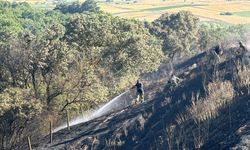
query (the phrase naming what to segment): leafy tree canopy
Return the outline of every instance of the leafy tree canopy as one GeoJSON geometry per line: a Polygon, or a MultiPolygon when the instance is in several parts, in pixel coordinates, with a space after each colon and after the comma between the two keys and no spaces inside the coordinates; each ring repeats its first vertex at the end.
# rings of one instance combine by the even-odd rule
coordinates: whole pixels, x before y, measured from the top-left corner
{"type": "Polygon", "coordinates": [[[40,36],[44,33],[48,25],[51,24],[55,22],[61,23],[65,22],[67,16],[62,15],[62,14],[55,11],[51,11],[47,12],[43,10],[37,10],[32,7],[27,3],[14,3],[12,4],[8,2],[0,1],[0,27],[1,25],[0,32],[0,39],[4,40],[5,39],[9,37],[7,36],[13,35],[17,36],[19,34],[23,31],[26,30],[30,31],[34,34],[40,36]]]}
{"type": "Polygon", "coordinates": [[[99,8],[94,0],[86,0],[86,1],[82,3],[76,2],[75,2],[68,4],[63,3],[56,6],[55,10],[58,10],[65,14],[68,13],[72,14],[75,13],[92,12],[99,12],[100,10],[100,8],[99,8]]]}
{"type": "Polygon", "coordinates": [[[67,30],[65,35],[65,39],[69,42],[70,45],[79,51],[83,51],[83,59],[86,59],[90,61],[94,64],[100,66],[100,68],[106,68],[106,74],[102,76],[109,76],[108,74],[112,73],[114,77],[118,77],[130,75],[134,75],[138,76],[141,72],[152,71],[158,67],[163,57],[163,54],[160,48],[160,42],[152,36],[149,33],[142,23],[138,21],[132,20],[123,19],[106,14],[100,13],[98,14],[91,13],[87,14],[81,15],[76,15],[71,18],[69,23],[66,26],[67,30]]]}
{"type": "Polygon", "coordinates": [[[159,37],[164,40],[162,48],[166,55],[167,55],[171,58],[179,54],[184,54],[189,53],[195,50],[197,44],[198,38],[199,20],[198,18],[187,11],[181,11],[177,13],[169,15],[170,14],[164,14],[154,21],[149,27],[151,29],[151,33],[159,37]]]}

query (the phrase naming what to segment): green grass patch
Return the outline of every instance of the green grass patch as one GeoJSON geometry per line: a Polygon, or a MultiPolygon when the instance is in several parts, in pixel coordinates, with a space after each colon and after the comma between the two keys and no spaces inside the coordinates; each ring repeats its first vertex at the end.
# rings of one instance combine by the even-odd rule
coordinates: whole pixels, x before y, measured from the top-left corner
{"type": "Polygon", "coordinates": [[[234,12],[233,14],[238,16],[245,17],[250,17],[250,11],[242,11],[240,12],[234,12]]]}
{"type": "Polygon", "coordinates": [[[177,5],[169,6],[157,7],[153,8],[143,9],[143,11],[158,11],[171,9],[180,8],[187,7],[202,6],[206,6],[208,5],[198,4],[197,5],[191,4],[184,4],[182,5],[177,5]]]}

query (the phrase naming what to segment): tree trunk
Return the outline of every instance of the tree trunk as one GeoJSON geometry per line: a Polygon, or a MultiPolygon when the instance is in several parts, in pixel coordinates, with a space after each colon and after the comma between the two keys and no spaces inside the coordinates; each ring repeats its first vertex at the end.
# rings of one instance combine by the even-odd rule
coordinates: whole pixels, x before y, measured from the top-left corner
{"type": "Polygon", "coordinates": [[[46,97],[47,103],[47,105],[48,107],[51,101],[50,94],[50,87],[49,86],[51,85],[47,84],[46,87],[46,95],[47,99],[46,97]]]}
{"type": "Polygon", "coordinates": [[[17,85],[15,74],[13,70],[10,70],[11,77],[12,79],[12,83],[13,87],[16,87],[17,85]]]}
{"type": "Polygon", "coordinates": [[[35,98],[38,99],[38,94],[36,82],[35,75],[35,71],[32,71],[31,75],[32,77],[32,84],[35,94],[35,98]]]}

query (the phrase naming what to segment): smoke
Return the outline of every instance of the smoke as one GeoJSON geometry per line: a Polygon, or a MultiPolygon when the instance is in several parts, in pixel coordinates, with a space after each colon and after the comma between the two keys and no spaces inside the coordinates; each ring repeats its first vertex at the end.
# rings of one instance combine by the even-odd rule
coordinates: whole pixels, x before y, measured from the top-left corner
{"type": "Polygon", "coordinates": [[[250,30],[248,30],[244,32],[243,40],[245,43],[247,50],[250,51],[250,30]]]}
{"type": "MultiPolygon", "coordinates": [[[[127,90],[116,97],[114,98],[106,104],[105,104],[94,110],[92,110],[85,112],[86,113],[82,115],[75,118],[69,122],[69,126],[77,125],[77,124],[89,121],[93,119],[97,118],[109,113],[116,111],[121,110],[126,107],[129,106],[132,100],[131,99],[129,90],[127,90]]],[[[63,129],[67,127],[67,123],[65,123],[61,125],[53,130],[53,132],[56,132],[63,129]]]]}
{"type": "Polygon", "coordinates": [[[247,50],[250,52],[250,38],[246,43],[247,50]]]}

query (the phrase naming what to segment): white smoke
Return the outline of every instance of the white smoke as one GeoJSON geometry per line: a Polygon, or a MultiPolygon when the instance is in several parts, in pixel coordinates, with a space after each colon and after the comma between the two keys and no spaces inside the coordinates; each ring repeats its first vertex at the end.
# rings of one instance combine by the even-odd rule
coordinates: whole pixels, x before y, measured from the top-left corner
{"type": "Polygon", "coordinates": [[[245,31],[244,32],[242,39],[242,40],[248,51],[250,51],[250,30],[249,29],[245,31]]]}
{"type": "Polygon", "coordinates": [[[250,52],[250,38],[246,43],[247,50],[250,52]]]}

